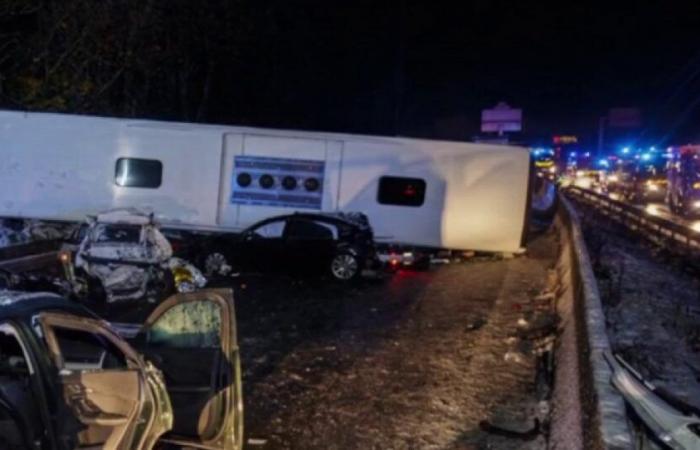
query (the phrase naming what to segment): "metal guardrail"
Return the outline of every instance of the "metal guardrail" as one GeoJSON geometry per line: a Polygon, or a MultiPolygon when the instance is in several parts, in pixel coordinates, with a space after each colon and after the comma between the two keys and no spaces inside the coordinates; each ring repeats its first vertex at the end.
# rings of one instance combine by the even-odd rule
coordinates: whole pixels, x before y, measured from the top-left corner
{"type": "Polygon", "coordinates": [[[680,253],[700,255],[700,233],[690,228],[684,224],[675,222],[667,218],[653,215],[640,208],[618,200],[613,199],[603,194],[576,187],[570,187],[566,189],[566,194],[576,200],[593,207],[604,215],[618,222],[630,230],[638,233],[660,245],[675,246],[680,253]]]}
{"type": "Polygon", "coordinates": [[[61,245],[62,240],[42,240],[0,248],[0,268],[19,272],[32,270],[43,267],[57,261],[57,255],[61,245]]]}
{"type": "Polygon", "coordinates": [[[596,282],[576,211],[563,196],[560,200],[557,216],[562,247],[558,266],[562,285],[562,290],[558,299],[558,309],[562,319],[563,328],[556,357],[556,366],[552,431],[553,448],[576,448],[618,450],[629,450],[633,447],[632,436],[628,427],[624,400],[611,384],[612,372],[603,355],[611,350],[605,326],[605,319],[596,282]],[[571,434],[576,427],[580,428],[582,442],[578,446],[571,434]],[[581,415],[574,414],[577,409],[581,415]]]}

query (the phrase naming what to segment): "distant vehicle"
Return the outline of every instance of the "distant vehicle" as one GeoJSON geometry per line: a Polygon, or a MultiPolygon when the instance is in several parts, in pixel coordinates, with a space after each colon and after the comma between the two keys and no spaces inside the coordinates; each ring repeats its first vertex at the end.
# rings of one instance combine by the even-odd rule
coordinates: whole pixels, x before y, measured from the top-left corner
{"type": "Polygon", "coordinates": [[[608,192],[616,193],[623,199],[633,203],[662,202],[666,199],[667,183],[665,165],[665,161],[657,155],[643,154],[636,159],[623,161],[616,165],[615,169],[607,175],[605,187],[608,192]]]}
{"type": "MultiPolygon", "coordinates": [[[[143,214],[135,210],[124,209],[111,211],[97,215],[83,232],[77,231],[78,235],[83,234],[83,238],[75,255],[74,266],[76,273],[68,273],[68,278],[83,286],[82,295],[92,299],[104,296],[108,303],[123,300],[141,299],[148,295],[165,296],[174,291],[174,282],[172,273],[168,265],[172,254],[172,249],[168,241],[160,231],[152,216],[143,214]]],[[[65,264],[70,264],[70,259],[64,252],[61,256],[65,264]]],[[[67,272],[73,269],[67,266],[67,272]]]]}
{"type": "Polygon", "coordinates": [[[199,265],[207,276],[224,273],[231,269],[239,271],[270,272],[281,272],[295,274],[327,274],[340,281],[348,281],[360,276],[363,270],[376,268],[378,262],[371,228],[364,215],[333,215],[299,213],[269,218],[255,224],[235,236],[220,236],[215,238],[200,251],[199,265]]]}
{"type": "Polygon", "coordinates": [[[175,295],[159,305],[129,343],[117,334],[113,328],[81,305],[51,293],[0,292],[0,446],[9,449],[71,450],[81,448],[148,450],[171,444],[179,447],[221,450],[238,450],[242,449],[241,378],[234,308],[231,291],[206,290],[195,293],[175,295]]]}
{"type": "Polygon", "coordinates": [[[539,178],[545,178],[551,180],[556,180],[558,171],[554,157],[555,155],[553,149],[536,148],[531,151],[536,173],[539,178]]]}
{"type": "Polygon", "coordinates": [[[668,175],[668,192],[666,197],[667,203],[672,212],[685,216],[696,216],[700,215],[700,145],[689,145],[676,148],[672,148],[668,164],[667,177],[668,175]]]}

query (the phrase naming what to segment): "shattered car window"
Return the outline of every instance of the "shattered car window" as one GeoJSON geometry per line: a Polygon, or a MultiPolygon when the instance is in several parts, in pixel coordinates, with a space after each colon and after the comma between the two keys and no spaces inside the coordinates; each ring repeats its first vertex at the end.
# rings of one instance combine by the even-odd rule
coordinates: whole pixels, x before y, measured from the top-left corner
{"type": "Polygon", "coordinates": [[[220,307],[212,301],[198,301],[179,304],[166,311],[152,326],[148,332],[147,340],[149,344],[174,348],[215,348],[220,347],[221,314],[220,307]]]}
{"type": "Polygon", "coordinates": [[[95,229],[94,240],[99,243],[104,242],[135,243],[140,242],[141,234],[141,227],[132,225],[100,225],[95,229]]]}

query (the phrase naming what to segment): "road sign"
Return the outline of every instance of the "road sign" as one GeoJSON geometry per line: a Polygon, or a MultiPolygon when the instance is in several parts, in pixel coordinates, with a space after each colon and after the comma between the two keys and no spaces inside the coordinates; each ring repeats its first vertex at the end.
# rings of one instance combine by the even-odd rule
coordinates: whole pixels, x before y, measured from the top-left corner
{"type": "Polygon", "coordinates": [[[499,102],[494,108],[482,110],[481,117],[481,132],[495,132],[501,134],[505,132],[519,132],[522,128],[522,110],[511,108],[506,102],[499,102]]]}

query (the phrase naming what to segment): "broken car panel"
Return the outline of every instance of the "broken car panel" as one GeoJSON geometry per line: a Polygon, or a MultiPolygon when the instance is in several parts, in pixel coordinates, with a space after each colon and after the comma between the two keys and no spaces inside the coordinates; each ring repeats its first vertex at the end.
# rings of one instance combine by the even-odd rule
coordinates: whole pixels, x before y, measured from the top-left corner
{"type": "Polygon", "coordinates": [[[80,447],[144,450],[152,448],[158,440],[194,447],[216,449],[240,449],[242,439],[242,411],[239,358],[236,337],[235,316],[231,292],[226,290],[205,290],[195,293],[174,295],[158,306],[131,344],[119,337],[109,325],[84,308],[55,295],[43,293],[30,294],[5,291],[0,296],[0,443],[9,447],[64,450],[80,447]],[[183,359],[189,365],[183,370],[183,359]]]}

